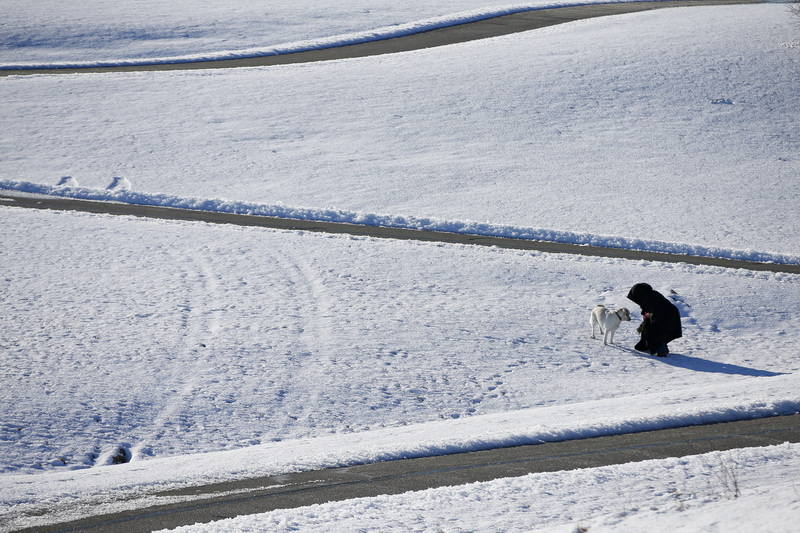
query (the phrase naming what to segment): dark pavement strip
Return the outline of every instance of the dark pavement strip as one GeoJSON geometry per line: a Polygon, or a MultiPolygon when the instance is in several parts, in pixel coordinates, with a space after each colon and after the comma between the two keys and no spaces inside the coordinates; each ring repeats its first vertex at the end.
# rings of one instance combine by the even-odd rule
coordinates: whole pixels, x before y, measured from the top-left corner
{"type": "Polygon", "coordinates": [[[670,0],[664,1],[630,2],[602,4],[593,4],[539,9],[517,13],[426,31],[405,36],[307,51],[236,59],[177,63],[104,67],[32,69],[0,69],[0,76],[39,74],[93,73],[180,70],[268,66],[345,59],[401,52],[428,48],[522,32],[573,21],[604,16],[624,14],[663,8],[763,3],[767,0],[670,0]]]}
{"type": "Polygon", "coordinates": [[[198,210],[73,199],[58,197],[27,197],[4,194],[0,191],[0,206],[6,206],[54,210],[79,211],[99,214],[122,215],[170,220],[195,221],[210,223],[341,234],[382,238],[487,246],[511,249],[626,259],[630,260],[681,263],[774,272],[800,274],[800,265],[771,263],[632,250],[594,246],[447,232],[360,225],[355,224],[225,213],[198,210]]]}
{"type": "MultiPolygon", "coordinates": [[[[136,533],[197,523],[205,523],[226,518],[362,497],[387,495],[538,473],[587,468],[737,449],[800,442],[800,414],[785,416],[600,437],[394,461],[228,482],[159,493],[159,497],[190,497],[194,500],[93,517],[62,524],[24,529],[25,533],[95,531],[107,533],[136,533]]],[[[722,459],[735,465],[736,457],[734,453],[722,459]]]]}

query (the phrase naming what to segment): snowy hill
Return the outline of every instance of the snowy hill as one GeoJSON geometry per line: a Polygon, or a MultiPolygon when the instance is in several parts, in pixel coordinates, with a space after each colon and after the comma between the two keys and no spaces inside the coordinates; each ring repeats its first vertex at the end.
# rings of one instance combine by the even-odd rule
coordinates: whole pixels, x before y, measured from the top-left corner
{"type": "MultiPolygon", "coordinates": [[[[798,275],[616,260],[69,213],[33,212],[1,206],[3,371],[0,458],[3,530],[139,504],[151,491],[203,482],[401,457],[797,412],[798,275]],[[639,309],[624,297],[632,284],[643,281],[672,296],[681,311],[684,333],[665,360],[634,352],[639,309]],[[596,303],[630,308],[635,319],[618,330],[614,347],[589,339],[588,313],[596,303]]],[[[501,228],[509,234],[552,235],[602,244],[798,262],[798,216],[798,35],[784,5],[677,8],[580,22],[512,36],[404,54],[310,65],[197,72],[2,77],[0,187],[8,190],[196,204],[339,214],[364,220],[422,221],[450,228],[501,228]]],[[[517,479],[242,518],[235,526],[245,530],[386,529],[514,530],[629,530],[642,520],[666,529],[706,529],[709,515],[723,526],[780,531],[800,501],[791,484],[800,469],[796,445],[722,455],[741,475],[742,494],[735,499],[711,479],[721,459],[715,455],[517,479]],[[737,518],[759,507],[758,523],[737,518]]],[[[35,42],[18,39],[41,13],[21,2],[3,35],[2,62],[113,59],[200,49],[225,53],[255,39],[271,46],[500,6],[461,2],[411,12],[340,3],[328,35],[319,17],[267,40],[232,35],[232,25],[215,25],[213,11],[197,11],[198,41],[163,32],[165,27],[185,28],[189,2],[172,4],[149,34],[147,17],[136,24],[138,40],[105,31],[107,14],[84,13],[63,42],[47,23],[35,42]]],[[[307,20],[290,6],[274,3],[270,20],[307,20]]],[[[230,523],[185,530],[230,531],[230,523]]]]}

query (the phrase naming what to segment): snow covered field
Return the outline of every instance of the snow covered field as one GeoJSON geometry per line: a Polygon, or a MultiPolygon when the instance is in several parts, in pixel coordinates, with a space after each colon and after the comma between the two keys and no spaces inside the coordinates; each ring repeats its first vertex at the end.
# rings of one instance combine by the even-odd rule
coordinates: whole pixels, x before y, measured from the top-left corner
{"type": "Polygon", "coordinates": [[[797,474],[798,460],[796,447],[786,445],[765,449],[755,449],[581,470],[503,479],[485,483],[431,490],[403,495],[367,498],[221,521],[214,524],[183,527],[172,530],[187,533],[290,531],[337,531],[453,531],[569,533],[623,531],[762,532],[787,533],[796,529],[791,520],[799,511],[797,474]],[[766,488],[736,497],[736,483],[766,488]]]}
{"type": "Polygon", "coordinates": [[[795,31],[784,5],[681,9],[588,21],[503,38],[405,54],[330,63],[224,71],[4,78],[0,118],[8,134],[3,139],[2,179],[55,186],[67,175],[83,187],[105,189],[115,175],[126,179],[135,193],[333,210],[355,215],[442,220],[451,225],[490,224],[604,244],[634,240],[651,249],[710,249],[719,256],[752,251],[800,260],[800,232],[793,213],[798,195],[797,82],[798,60],[795,31]],[[760,11],[760,31],[740,20],[760,11]],[[674,17],[680,21],[665,35],[663,28],[674,17]]]}
{"type": "MultiPolygon", "coordinates": [[[[26,211],[0,206],[2,283],[0,468],[1,530],[130,506],[154,490],[202,482],[392,458],[797,412],[800,406],[796,359],[800,276],[734,270],[89,215],[26,211]],[[673,296],[683,315],[684,336],[665,360],[632,352],[638,309],[624,298],[631,285],[642,280],[673,296]],[[622,325],[613,348],[589,339],[588,314],[595,303],[631,307],[635,321],[622,325]],[[109,466],[121,449],[129,463],[109,466]],[[50,515],[30,516],[49,505],[50,515]]],[[[15,77],[0,79],[0,188],[237,210],[280,210],[291,215],[526,235],[621,246],[800,263],[798,215],[798,36],[784,5],[678,9],[599,19],[501,38],[406,54],[320,64],[226,71],[15,77]],[[107,189],[115,176],[123,186],[107,189]]],[[[697,530],[709,516],[749,531],[736,515],[757,507],[762,530],[781,531],[800,502],[793,480],[800,474],[800,446],[783,447],[537,476],[241,518],[235,527],[245,531],[303,529],[498,530],[636,529],[638,522],[697,530]],[[719,464],[737,464],[743,495],[734,499],[718,480],[719,464]]],[[[106,35],[87,47],[43,24],[41,44],[0,49],[2,62],[142,57],[149,46],[177,56],[193,49],[221,54],[245,46],[232,29],[186,2],[159,31],[131,33],[158,36],[192,12],[205,38],[131,44],[120,30],[93,32],[108,25],[100,9],[74,35],[106,35]]],[[[368,8],[345,2],[327,24],[274,2],[275,20],[293,20],[301,26],[255,44],[269,46],[503,5],[477,1],[371,10],[378,18],[350,16],[368,8]]],[[[27,33],[34,8],[22,3],[0,36],[27,33]]],[[[224,524],[190,530],[227,532],[235,526],[224,524]]]]}
{"type": "Polygon", "coordinates": [[[544,7],[576,4],[565,0],[535,0],[524,2],[509,2],[505,0],[440,0],[436,2],[413,0],[402,2],[367,0],[349,0],[338,2],[275,0],[240,0],[223,3],[200,0],[182,0],[168,3],[157,0],[139,0],[124,2],[112,0],[88,0],[81,2],[28,2],[24,0],[4,0],[4,25],[0,26],[0,67],[129,64],[158,61],[173,62],[204,59],[224,59],[300,51],[393,37],[490,17],[544,7]]]}

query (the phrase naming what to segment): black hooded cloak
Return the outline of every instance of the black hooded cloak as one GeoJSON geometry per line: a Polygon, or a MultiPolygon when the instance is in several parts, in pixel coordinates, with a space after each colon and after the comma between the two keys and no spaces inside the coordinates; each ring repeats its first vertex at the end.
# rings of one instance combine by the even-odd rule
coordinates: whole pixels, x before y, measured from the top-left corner
{"type": "Polygon", "coordinates": [[[675,339],[682,337],[682,330],[679,310],[669,300],[646,283],[640,283],[633,286],[626,297],[639,305],[645,318],[643,324],[641,340],[636,346],[638,350],[649,351],[653,354],[664,356],[668,352],[666,344],[675,339]]]}

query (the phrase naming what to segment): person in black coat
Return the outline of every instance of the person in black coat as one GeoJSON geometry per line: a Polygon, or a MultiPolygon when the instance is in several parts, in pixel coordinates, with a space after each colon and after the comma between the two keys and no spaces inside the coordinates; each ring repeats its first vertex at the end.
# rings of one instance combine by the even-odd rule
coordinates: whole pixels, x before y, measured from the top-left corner
{"type": "Polygon", "coordinates": [[[679,309],[661,294],[653,289],[649,284],[640,283],[633,286],[628,293],[627,298],[639,305],[642,309],[643,321],[641,329],[641,339],[635,346],[636,350],[647,352],[655,356],[666,357],[669,352],[667,345],[669,342],[682,336],[682,330],[679,309]]]}

